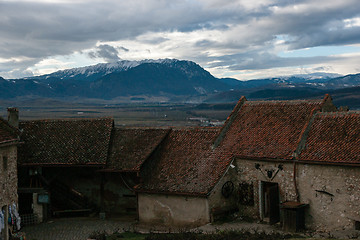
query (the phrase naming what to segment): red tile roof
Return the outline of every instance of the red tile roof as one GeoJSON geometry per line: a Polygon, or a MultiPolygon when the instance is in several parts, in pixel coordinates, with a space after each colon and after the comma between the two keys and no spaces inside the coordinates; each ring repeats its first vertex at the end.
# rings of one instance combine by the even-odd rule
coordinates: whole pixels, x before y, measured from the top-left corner
{"type": "Polygon", "coordinates": [[[165,137],[170,130],[168,129],[162,129],[128,128],[115,128],[113,133],[110,154],[109,160],[106,171],[139,171],[141,166],[144,162],[156,148],[165,137]]]}
{"type": "Polygon", "coordinates": [[[8,124],[9,123],[0,117],[0,144],[7,144],[9,143],[18,142],[19,132],[18,130],[8,124]]]}
{"type": "Polygon", "coordinates": [[[307,137],[305,147],[300,154],[298,159],[300,160],[312,162],[335,163],[352,164],[360,164],[360,112],[339,112],[337,113],[320,113],[316,114],[315,118],[307,137]]]}
{"type": "Polygon", "coordinates": [[[222,156],[225,158],[220,158],[222,152],[218,151],[213,151],[212,146],[214,140],[219,132],[219,128],[196,128],[192,129],[173,129],[161,144],[160,148],[155,152],[150,160],[145,163],[142,171],[143,183],[137,187],[138,191],[147,192],[168,193],[175,194],[206,195],[210,191],[224,173],[228,165],[230,160],[229,156],[222,156]]]}
{"type": "Polygon", "coordinates": [[[19,149],[19,163],[31,165],[82,165],[105,164],[107,159],[111,133],[113,125],[113,118],[102,118],[100,119],[88,119],[66,120],[48,120],[28,121],[20,123],[20,128],[23,132],[21,139],[24,143],[19,149]]]}
{"type": "Polygon", "coordinates": [[[324,100],[315,101],[303,100],[295,101],[246,101],[240,106],[237,114],[229,125],[225,135],[218,147],[222,148],[236,156],[242,157],[261,158],[284,159],[292,159],[295,151],[299,143],[304,128],[310,119],[313,113],[316,109],[320,110],[324,100]]]}

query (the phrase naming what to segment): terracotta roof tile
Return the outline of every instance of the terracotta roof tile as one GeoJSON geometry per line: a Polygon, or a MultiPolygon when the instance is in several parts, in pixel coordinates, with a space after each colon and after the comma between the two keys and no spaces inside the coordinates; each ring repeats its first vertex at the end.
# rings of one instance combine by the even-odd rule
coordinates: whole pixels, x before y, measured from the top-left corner
{"type": "Polygon", "coordinates": [[[220,146],[219,147],[223,148],[237,156],[245,157],[260,158],[292,159],[292,155],[296,149],[304,127],[310,119],[314,109],[320,109],[322,101],[303,101],[300,100],[296,101],[247,101],[241,106],[240,110],[228,130],[220,146]]]}
{"type": "Polygon", "coordinates": [[[360,112],[339,112],[337,113],[318,113],[315,117],[314,121],[308,134],[304,150],[300,153],[299,160],[332,163],[337,163],[360,164],[360,112]]]}
{"type": "Polygon", "coordinates": [[[143,182],[138,188],[139,191],[164,193],[179,194],[206,195],[217,182],[224,172],[229,163],[229,156],[224,156],[224,158],[219,159],[220,151],[214,151],[211,146],[219,132],[219,128],[196,128],[192,129],[173,129],[164,140],[159,148],[154,154],[151,160],[146,162],[142,171],[143,182]]]}
{"type": "Polygon", "coordinates": [[[107,165],[107,170],[110,171],[112,170],[117,171],[139,171],[141,166],[144,162],[156,148],[164,138],[170,130],[168,129],[162,129],[128,128],[115,128],[113,134],[110,153],[109,161],[107,165]]]}
{"type": "Polygon", "coordinates": [[[18,140],[19,133],[18,130],[9,125],[7,121],[0,117],[0,144],[4,144],[12,142],[17,142],[18,140]]]}
{"type": "Polygon", "coordinates": [[[20,128],[23,132],[20,139],[25,143],[19,149],[19,163],[33,165],[78,165],[105,164],[106,162],[113,122],[113,118],[103,118],[99,119],[87,119],[65,120],[48,120],[28,121],[20,123],[20,128]]]}

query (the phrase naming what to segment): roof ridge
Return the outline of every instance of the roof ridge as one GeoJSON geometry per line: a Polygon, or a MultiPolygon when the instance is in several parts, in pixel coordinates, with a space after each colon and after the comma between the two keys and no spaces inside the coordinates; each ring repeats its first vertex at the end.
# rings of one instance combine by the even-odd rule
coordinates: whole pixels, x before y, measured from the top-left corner
{"type": "Polygon", "coordinates": [[[281,103],[286,104],[295,104],[312,103],[321,103],[324,101],[321,99],[307,99],[309,100],[304,99],[302,100],[264,100],[250,101],[246,101],[246,104],[251,105],[271,104],[277,104],[281,103]]]}
{"type": "Polygon", "coordinates": [[[227,118],[225,122],[220,130],[219,134],[217,138],[215,138],[212,148],[214,149],[217,148],[225,137],[228,131],[232,124],[235,120],[236,119],[238,114],[241,110],[243,105],[246,104],[247,100],[245,96],[242,96],[238,101],[237,103],[230,114],[227,118]]]}
{"type": "Polygon", "coordinates": [[[337,112],[322,112],[318,115],[321,116],[344,116],[355,115],[359,115],[360,117],[360,111],[339,111],[337,112]]]}

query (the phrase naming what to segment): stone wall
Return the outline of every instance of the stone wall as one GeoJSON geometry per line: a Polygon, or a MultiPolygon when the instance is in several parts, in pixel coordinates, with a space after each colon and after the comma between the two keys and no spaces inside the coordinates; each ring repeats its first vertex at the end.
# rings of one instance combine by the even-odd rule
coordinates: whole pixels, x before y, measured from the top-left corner
{"type": "Polygon", "coordinates": [[[237,178],[236,184],[239,190],[240,184],[246,184],[252,188],[252,192],[239,192],[239,209],[241,215],[255,219],[261,219],[260,212],[259,200],[260,198],[259,193],[260,183],[261,181],[266,182],[274,182],[279,184],[280,202],[291,201],[296,201],[296,191],[294,186],[293,175],[293,164],[289,163],[270,162],[247,160],[237,160],[236,164],[237,178]],[[246,193],[246,197],[250,198],[249,194],[253,194],[253,202],[241,203],[240,199],[245,197],[244,196],[246,193]],[[268,176],[268,172],[273,172],[271,177],[268,176]],[[282,170],[279,170],[279,165],[282,165],[282,170]],[[258,169],[256,168],[256,164],[258,164],[258,169]],[[276,171],[278,173],[275,175],[276,171]]]}
{"type": "Polygon", "coordinates": [[[219,182],[215,185],[214,189],[210,192],[210,194],[208,198],[209,199],[209,203],[210,213],[216,211],[220,213],[230,211],[230,212],[238,207],[238,193],[236,189],[237,176],[236,174],[237,172],[234,164],[231,164],[223,178],[221,178],[219,182]],[[222,194],[222,189],[225,183],[228,183],[226,182],[230,182],[233,184],[234,188],[231,194],[227,197],[222,194]]]}
{"type": "Polygon", "coordinates": [[[306,217],[306,222],[309,227],[319,230],[330,230],[353,229],[356,221],[360,222],[360,167],[354,167],[322,165],[315,165],[299,164],[297,175],[300,197],[300,201],[309,204],[309,208],[306,217]]]}
{"type": "Polygon", "coordinates": [[[192,197],[172,195],[152,194],[139,193],[138,198],[139,218],[140,222],[173,226],[199,226],[210,222],[209,209],[207,198],[198,197],[192,197]]]}
{"type": "Polygon", "coordinates": [[[18,201],[17,186],[17,145],[12,146],[0,147],[0,207],[5,206],[18,201]],[[3,162],[6,160],[7,164],[3,162]]]}
{"type": "MultiPolygon", "coordinates": [[[[307,228],[326,231],[333,230],[349,229],[353,228],[356,221],[360,222],[360,167],[353,167],[296,163],[294,169],[294,163],[290,162],[243,160],[238,159],[236,166],[237,175],[236,180],[237,188],[241,183],[252,184],[253,204],[242,204],[239,202],[240,215],[256,219],[261,219],[260,208],[260,182],[269,182],[278,183],[280,199],[280,203],[288,201],[295,201],[299,199],[301,203],[309,204],[305,212],[305,223],[307,228]],[[294,171],[296,176],[296,188],[294,182],[294,171]],[[270,178],[268,172],[273,172],[270,178]],[[282,169],[278,169],[280,164],[282,169]],[[274,176],[278,170],[278,173],[274,176]]],[[[243,197],[240,194],[239,198],[243,197]]]]}

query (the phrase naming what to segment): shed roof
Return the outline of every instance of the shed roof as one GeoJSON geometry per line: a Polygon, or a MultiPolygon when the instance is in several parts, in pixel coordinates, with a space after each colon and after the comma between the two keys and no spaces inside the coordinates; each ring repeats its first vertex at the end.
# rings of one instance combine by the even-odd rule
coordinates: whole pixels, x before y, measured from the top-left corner
{"type": "Polygon", "coordinates": [[[191,195],[206,195],[218,181],[223,174],[229,163],[228,155],[223,158],[218,158],[221,151],[213,151],[212,146],[214,140],[219,132],[219,128],[191,128],[186,129],[173,129],[164,140],[159,148],[153,155],[151,160],[145,163],[142,173],[143,183],[137,187],[137,191],[191,195]]]}
{"type": "Polygon", "coordinates": [[[298,159],[304,161],[326,163],[356,164],[360,164],[360,112],[338,112],[334,113],[317,113],[312,124],[306,140],[305,148],[303,150],[300,154],[298,159]]]}
{"type": "Polygon", "coordinates": [[[113,118],[100,118],[98,119],[79,119],[41,120],[20,122],[20,129],[24,130],[21,139],[24,143],[19,149],[19,163],[23,165],[83,165],[106,164],[110,140],[111,132],[113,125],[113,118]]]}
{"type": "Polygon", "coordinates": [[[170,130],[168,129],[137,128],[114,128],[111,144],[111,147],[109,159],[106,171],[139,171],[141,166],[150,155],[156,148],[165,137],[170,130]]]}

